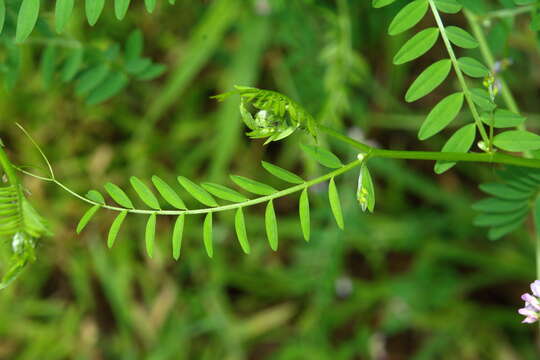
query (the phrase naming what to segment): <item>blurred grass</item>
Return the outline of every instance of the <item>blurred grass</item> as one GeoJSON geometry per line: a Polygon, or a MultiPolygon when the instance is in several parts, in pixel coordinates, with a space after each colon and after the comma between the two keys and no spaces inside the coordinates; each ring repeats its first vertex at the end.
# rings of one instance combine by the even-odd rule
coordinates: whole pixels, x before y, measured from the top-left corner
{"type": "MultiPolygon", "coordinates": [[[[153,260],[144,255],[143,224],[135,217],[128,219],[113,250],[106,250],[105,237],[114,214],[102,212],[80,237],[73,232],[84,205],[55,188],[29,178],[23,179],[37,208],[50,219],[55,236],[41,243],[38,260],[14,286],[0,293],[0,359],[280,359],[370,359],[377,360],[470,359],[536,359],[532,328],[522,327],[517,311],[520,295],[534,276],[533,247],[525,229],[498,243],[487,242],[484,230],[472,227],[470,203],[480,196],[475,185],[493,177],[493,169],[464,164],[445,176],[434,177],[429,163],[373,161],[373,172],[377,183],[378,205],[375,215],[362,214],[355,201],[356,174],[348,174],[339,181],[347,231],[339,232],[331,216],[324,187],[313,189],[313,241],[304,243],[298,222],[295,195],[276,202],[280,232],[280,250],[271,253],[264,235],[263,207],[254,209],[247,215],[253,254],[244,257],[235,238],[232,213],[219,215],[215,227],[216,254],[213,260],[207,259],[202,246],[201,218],[188,218],[180,262],[171,261],[170,225],[165,218],[158,221],[158,240],[153,260]]],[[[20,121],[46,150],[60,178],[80,192],[101,187],[107,180],[126,185],[131,174],[148,179],[153,173],[171,181],[177,173],[197,179],[226,180],[229,172],[267,180],[258,163],[264,158],[312,176],[321,171],[303,158],[297,148],[302,136],[264,147],[243,137],[235,102],[215,103],[209,96],[231,88],[232,84],[251,84],[288,93],[329,124],[390,148],[435,149],[442,145],[445,135],[421,145],[416,139],[417,120],[440,95],[428,98],[418,107],[405,107],[400,99],[405,87],[424,64],[396,68],[390,64],[393,54],[405,38],[387,38],[385,28],[396,9],[370,10],[368,1],[349,1],[349,11],[341,11],[330,1],[248,1],[179,1],[175,7],[160,7],[150,17],[136,3],[124,23],[105,16],[91,32],[81,23],[74,27],[75,35],[101,45],[111,38],[124,39],[136,25],[144,31],[148,55],[170,66],[167,74],[155,82],[131,85],[123,94],[101,106],[89,107],[77,101],[70,88],[56,82],[45,91],[38,69],[39,46],[25,48],[24,79],[13,91],[0,93],[2,137],[17,164],[40,165],[36,152],[12,124],[20,121]],[[352,82],[347,68],[341,61],[352,52],[366,64],[364,76],[352,82]],[[335,56],[321,60],[321,51],[335,46],[335,56]],[[350,23],[350,39],[340,33],[350,23]],[[333,121],[327,114],[340,114],[333,121]]],[[[508,38],[512,47],[499,48],[498,54],[520,59],[510,72],[508,78],[527,113],[540,113],[533,89],[538,86],[537,68],[537,44],[520,22],[508,38]]],[[[349,149],[336,147],[344,161],[355,157],[349,149]]],[[[442,54],[437,47],[430,57],[442,54]]]]}

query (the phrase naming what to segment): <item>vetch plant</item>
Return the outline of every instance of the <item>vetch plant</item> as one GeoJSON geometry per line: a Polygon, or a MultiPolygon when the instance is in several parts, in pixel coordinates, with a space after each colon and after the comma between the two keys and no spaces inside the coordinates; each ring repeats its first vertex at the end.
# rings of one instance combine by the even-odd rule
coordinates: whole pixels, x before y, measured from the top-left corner
{"type": "MultiPolygon", "coordinates": [[[[496,167],[502,181],[479,185],[489,197],[472,206],[479,214],[473,223],[488,228],[488,237],[494,241],[520,228],[530,216],[539,217],[540,159],[540,136],[525,129],[526,118],[522,116],[501,72],[501,65],[494,60],[480,25],[483,20],[473,13],[474,1],[456,0],[414,0],[405,4],[390,23],[388,33],[394,37],[416,27],[431,12],[431,26],[420,30],[402,45],[393,60],[394,64],[401,65],[422,57],[439,42],[445,47],[445,56],[422,70],[405,93],[405,102],[412,103],[434,92],[445,81],[457,80],[458,88],[438,102],[429,112],[418,132],[418,139],[425,141],[444,131],[466,107],[469,120],[451,135],[441,149],[426,151],[381,149],[358,141],[318,122],[301,104],[278,92],[239,85],[227,93],[215,96],[221,102],[237,96],[240,100],[239,113],[248,130],[246,134],[251,139],[265,139],[265,144],[285,140],[295,133],[307,134],[300,148],[304,155],[327,169],[324,175],[311,179],[305,179],[291,171],[266,161],[261,162],[261,168],[282,182],[279,188],[239,174],[231,174],[229,184],[208,182],[198,183],[178,173],[174,183],[156,175],[144,180],[133,176],[128,179],[133,190],[145,206],[137,207],[126,191],[114,183],[105,183],[102,191],[90,190],[84,195],[77,193],[57,178],[50,162],[42,150],[28,134],[47,166],[48,174],[43,177],[11,163],[4,150],[0,147],[0,162],[6,176],[6,185],[0,189],[0,235],[9,238],[13,245],[13,262],[3,281],[3,287],[13,280],[28,263],[35,259],[35,243],[48,232],[43,220],[30,205],[15,171],[53,184],[90,206],[75,229],[79,234],[99,211],[112,211],[117,215],[110,227],[106,244],[112,248],[121,234],[122,226],[127,217],[144,217],[146,222],[145,243],[148,256],[153,257],[157,219],[162,216],[175,217],[171,241],[171,251],[174,259],[180,259],[185,222],[197,217],[202,218],[201,240],[207,254],[211,259],[214,254],[213,230],[217,213],[234,212],[234,224],[239,246],[246,255],[250,253],[248,209],[258,205],[264,206],[265,229],[270,248],[275,251],[279,245],[279,219],[275,210],[275,203],[285,196],[298,196],[298,220],[304,239],[309,242],[311,235],[310,187],[321,184],[327,185],[328,205],[339,228],[345,229],[340,193],[355,194],[361,209],[366,212],[374,212],[376,200],[376,183],[369,172],[370,161],[374,158],[431,161],[436,174],[445,173],[461,162],[481,163],[496,167]],[[355,149],[356,159],[341,159],[322,144],[327,137],[355,149]],[[359,171],[357,189],[339,189],[339,176],[352,171],[359,171]],[[444,15],[463,13],[470,25],[470,31],[447,23],[444,15]],[[482,59],[459,55],[462,49],[480,49],[482,59]],[[193,209],[185,205],[186,194],[201,205],[193,209]]],[[[39,8],[39,2],[26,0],[22,2],[14,42],[24,41],[32,31],[39,8]]],[[[122,89],[123,85],[107,91],[99,90],[99,84],[88,85],[81,79],[107,79],[93,66],[79,77],[78,84],[90,93],[88,102],[95,103],[105,100],[122,89]]],[[[133,63],[125,67],[153,73],[160,73],[147,67],[155,65],[140,56],[142,45],[139,33],[134,33],[127,42],[126,53],[131,54],[133,63]]],[[[527,305],[520,312],[529,323],[538,320],[538,282],[531,286],[534,295],[523,295],[527,305]]],[[[102,9],[102,2],[86,3],[89,23],[95,23],[102,9]]],[[[70,1],[58,1],[57,17],[62,25],[68,16],[70,1]]],[[[117,18],[122,18],[130,1],[116,1],[117,18]]],[[[533,9],[528,0],[527,5],[510,10],[505,16],[513,16],[533,9]]],[[[392,5],[396,0],[373,0],[373,7],[378,8],[392,5]]],[[[540,270],[540,236],[538,236],[538,261],[540,270]]],[[[147,6],[152,7],[155,2],[146,1],[147,6]]],[[[516,5],[523,5],[523,1],[515,1],[516,5]]],[[[104,86],[110,86],[111,81],[105,81],[104,86]]]]}

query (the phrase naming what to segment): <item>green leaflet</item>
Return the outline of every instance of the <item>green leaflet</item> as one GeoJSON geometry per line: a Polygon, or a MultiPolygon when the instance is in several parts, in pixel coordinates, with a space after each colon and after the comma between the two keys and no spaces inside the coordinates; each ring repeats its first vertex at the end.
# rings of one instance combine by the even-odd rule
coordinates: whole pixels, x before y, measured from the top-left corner
{"type": "Polygon", "coordinates": [[[5,22],[6,13],[6,9],[5,0],[0,0],[0,34],[2,33],[5,22]]]}
{"type": "Polygon", "coordinates": [[[299,205],[299,214],[302,231],[305,241],[309,242],[310,238],[310,206],[309,201],[308,188],[304,188],[300,196],[299,205]]]}
{"type": "Polygon", "coordinates": [[[187,192],[197,200],[203,204],[207,206],[214,207],[218,206],[218,204],[212,196],[205,190],[201,187],[185,177],[179,176],[178,181],[187,192]]]}
{"type": "Polygon", "coordinates": [[[147,223],[145,233],[145,238],[146,250],[149,257],[152,258],[153,256],[155,238],[156,222],[156,213],[152,213],[149,217],[147,223]]]}
{"type": "Polygon", "coordinates": [[[526,118],[520,115],[504,109],[496,109],[492,118],[491,114],[486,114],[481,117],[482,121],[487,124],[496,128],[507,128],[516,127],[520,125],[525,122],[526,118]]]}
{"type": "Polygon", "coordinates": [[[115,0],[114,6],[115,8],[115,16],[116,16],[118,20],[122,20],[125,16],[129,7],[130,3],[131,0],[115,0]]]}
{"type": "Polygon", "coordinates": [[[78,72],[83,64],[84,56],[84,51],[83,47],[78,49],[74,49],[68,57],[63,66],[61,73],[61,80],[64,82],[68,82],[72,80],[78,72]]]}
{"type": "Polygon", "coordinates": [[[259,195],[265,196],[270,195],[278,191],[272,187],[263,183],[241,176],[237,175],[231,175],[230,177],[233,182],[241,188],[252,193],[259,195]]]}
{"type": "Polygon", "coordinates": [[[483,78],[489,75],[489,71],[487,67],[477,60],[473,58],[467,57],[460,57],[458,61],[460,69],[467,75],[474,78],[483,78]]]}
{"type": "Polygon", "coordinates": [[[156,0],[145,0],[145,5],[148,12],[151,13],[154,11],[156,4],[156,0]]]}
{"type": "MultiPolygon", "coordinates": [[[[473,144],[476,136],[476,124],[470,124],[464,126],[454,133],[443,147],[442,152],[448,152],[465,153],[469,151],[473,144]]],[[[457,163],[453,162],[441,161],[437,161],[434,170],[437,174],[441,174],[453,167],[457,163]]]]}
{"type": "Polygon", "coordinates": [[[464,99],[464,93],[459,92],[448,96],[438,103],[431,111],[421,127],[418,136],[420,140],[425,140],[433,136],[441,131],[449,125],[454,120],[461,110],[464,99]]]}
{"type": "Polygon", "coordinates": [[[510,131],[506,131],[494,137],[494,145],[499,148],[503,150],[514,152],[519,152],[532,150],[536,150],[540,149],[540,136],[536,134],[527,131],[519,130],[514,130],[510,131]]]}
{"type": "Polygon", "coordinates": [[[94,26],[98,20],[101,14],[104,7],[105,1],[106,0],[85,0],[85,9],[87,20],[89,24],[89,25],[94,26]]]}
{"type": "Polygon", "coordinates": [[[27,39],[30,34],[34,28],[36,24],[38,18],[40,6],[40,0],[23,0],[21,4],[17,18],[17,23],[15,39],[16,43],[20,43],[27,39]]]}
{"type": "Polygon", "coordinates": [[[74,4],[74,0],[56,0],[55,13],[55,28],[57,33],[62,33],[73,11],[74,4]]]}
{"type": "Polygon", "coordinates": [[[508,213],[517,211],[525,208],[529,205],[527,199],[519,201],[513,200],[506,200],[498,198],[487,198],[477,202],[472,206],[473,210],[481,212],[496,213],[508,213]]]}
{"type": "Polygon", "coordinates": [[[334,154],[328,150],[324,148],[316,146],[300,144],[302,149],[309,157],[318,162],[322,165],[329,168],[339,168],[343,166],[343,164],[339,158],[334,154]]]}
{"type": "Polygon", "coordinates": [[[95,190],[91,190],[89,191],[88,191],[85,197],[90,200],[100,204],[103,205],[105,205],[105,200],[103,196],[99,191],[95,190]]]}
{"type": "Polygon", "coordinates": [[[212,216],[212,212],[208,212],[204,220],[203,229],[203,240],[205,248],[206,251],[209,258],[213,258],[213,231],[212,216]]]}
{"type": "Polygon", "coordinates": [[[516,222],[510,223],[504,226],[491,228],[488,233],[488,236],[490,240],[495,241],[516,230],[522,226],[526,220],[527,217],[523,217],[523,218],[516,222]]]}
{"type": "Polygon", "coordinates": [[[511,200],[524,200],[530,198],[533,194],[532,190],[526,190],[516,189],[511,186],[507,184],[497,183],[487,183],[479,185],[479,188],[485,193],[502,199],[511,200]]]}
{"type": "Polygon", "coordinates": [[[280,167],[264,161],[262,161],[263,168],[276,177],[286,182],[294,184],[300,184],[305,183],[303,179],[297,175],[287,170],[280,167]]]}
{"type": "Polygon", "coordinates": [[[235,215],[235,228],[238,240],[244,253],[249,254],[250,252],[250,246],[248,241],[246,228],[245,223],[244,215],[242,209],[243,208],[238,208],[235,215]]]}
{"type": "Polygon", "coordinates": [[[75,87],[75,94],[78,96],[82,96],[87,94],[94,89],[99,85],[103,83],[110,71],[110,66],[106,63],[104,63],[90,68],[85,70],[78,78],[77,83],[75,87]]]}
{"type": "Polygon", "coordinates": [[[328,190],[330,206],[336,222],[339,228],[343,230],[344,228],[344,223],[340,200],[338,192],[333,176],[330,181],[328,190]]]}
{"type": "Polygon", "coordinates": [[[400,10],[391,23],[388,31],[389,35],[396,35],[401,33],[413,27],[423,18],[427,11],[428,7],[428,0],[415,0],[410,3],[400,10]]]}
{"type": "Polygon", "coordinates": [[[438,38],[440,33],[438,28],[432,27],[433,28],[428,28],[421,31],[415,35],[405,43],[394,57],[393,62],[396,65],[400,65],[418,58],[423,55],[433,47],[436,42],[438,38]]]}
{"type": "Polygon", "coordinates": [[[244,202],[249,200],[247,197],[236,191],[220,184],[210,183],[209,182],[201,184],[204,189],[213,195],[224,200],[235,202],[244,202]]]}
{"type": "Polygon", "coordinates": [[[127,195],[121,188],[114,184],[109,182],[104,185],[105,189],[112,199],[120,205],[125,208],[128,208],[133,209],[134,207],[131,201],[127,195]]]}
{"type": "Polygon", "coordinates": [[[180,258],[182,242],[184,225],[185,223],[185,216],[186,215],[183,214],[179,215],[176,221],[174,226],[172,238],[172,243],[173,257],[176,261],[180,258]]]}
{"type": "Polygon", "coordinates": [[[472,88],[474,89],[470,89],[471,99],[472,97],[473,102],[477,105],[483,110],[487,111],[491,111],[495,110],[496,106],[491,99],[490,95],[489,95],[488,91],[482,88],[472,88]]]}
{"type": "Polygon", "coordinates": [[[187,209],[184,202],[177,193],[177,192],[172,189],[167,183],[158,176],[152,176],[152,181],[155,187],[166,202],[177,209],[183,210],[187,209]]]}
{"type": "Polygon", "coordinates": [[[481,227],[499,227],[513,223],[521,221],[522,218],[527,216],[529,212],[529,208],[525,208],[519,211],[510,213],[483,213],[474,218],[474,225],[481,227]]]}
{"type": "Polygon", "coordinates": [[[395,2],[397,0],[372,0],[372,6],[375,8],[381,8],[389,5],[395,2]]]}
{"type": "Polygon", "coordinates": [[[77,234],[80,234],[95,214],[95,213],[102,207],[98,205],[94,205],[83,215],[78,224],[76,230],[77,234]]]}
{"type": "Polygon", "coordinates": [[[472,49],[478,47],[478,42],[473,36],[463,29],[455,26],[449,26],[445,28],[448,39],[455,45],[467,49],[472,49]]]}
{"type": "Polygon", "coordinates": [[[457,13],[462,10],[463,6],[460,4],[458,0],[434,0],[436,6],[439,11],[446,13],[453,14],[457,13]]]}
{"type": "Polygon", "coordinates": [[[109,231],[107,245],[110,249],[111,248],[113,247],[120,229],[122,224],[124,221],[126,217],[128,212],[127,211],[123,211],[118,214],[118,215],[113,222],[109,231]]]}
{"type": "Polygon", "coordinates": [[[48,45],[45,49],[42,54],[40,68],[43,80],[44,88],[49,89],[52,83],[56,68],[57,56],[57,47],[54,45],[48,45]]]}
{"type": "Polygon", "coordinates": [[[151,208],[155,210],[159,210],[160,208],[159,202],[153,193],[139,178],[133,176],[130,178],[130,182],[135,191],[144,203],[151,208]]]}
{"type": "Polygon", "coordinates": [[[451,60],[447,59],[443,59],[431,65],[420,74],[410,87],[406,94],[405,99],[408,102],[413,102],[425,96],[430,93],[436,88],[445,80],[449,73],[451,68],[451,60]]]}
{"type": "Polygon", "coordinates": [[[272,199],[270,200],[267,205],[265,212],[265,225],[267,236],[270,246],[273,251],[277,251],[278,247],[278,230],[276,217],[272,199]]]}
{"type": "Polygon", "coordinates": [[[107,100],[121,92],[127,85],[129,81],[128,77],[123,73],[119,71],[115,71],[113,72],[109,72],[102,82],[91,91],[86,100],[86,103],[90,105],[96,105],[107,100]]]}

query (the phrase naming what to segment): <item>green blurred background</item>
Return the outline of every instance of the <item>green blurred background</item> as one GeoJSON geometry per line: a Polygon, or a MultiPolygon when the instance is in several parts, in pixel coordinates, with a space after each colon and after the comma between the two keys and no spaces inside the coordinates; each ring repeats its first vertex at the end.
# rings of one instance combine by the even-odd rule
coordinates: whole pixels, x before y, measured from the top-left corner
{"type": "MultiPolygon", "coordinates": [[[[490,166],[462,165],[442,176],[434,176],[431,163],[378,160],[372,163],[378,198],[376,214],[362,214],[355,197],[357,173],[349,173],[339,179],[347,229],[342,232],[336,227],[327,202],[326,187],[312,188],[312,241],[303,242],[297,214],[297,194],[275,202],[280,232],[279,251],[271,252],[264,234],[264,207],[250,209],[247,224],[253,253],[244,256],[235,238],[233,214],[223,213],[215,221],[215,256],[208,260],[202,245],[202,218],[188,217],[180,261],[172,261],[169,219],[159,219],[156,251],[152,260],[144,254],[144,219],[130,215],[113,249],[106,249],[107,230],[115,214],[103,211],[80,236],[75,235],[75,227],[86,206],[54,186],[24,176],[24,183],[36,208],[48,219],[55,235],[40,242],[37,261],[9,288],[0,293],[0,359],[209,359],[310,359],[415,360],[438,359],[539,359],[535,349],[535,327],[520,325],[520,296],[535,275],[533,244],[526,227],[496,243],[487,241],[484,229],[472,227],[471,202],[481,197],[476,185],[494,177],[490,166]]],[[[167,65],[167,72],[154,81],[131,83],[121,94],[100,105],[90,106],[73,94],[73,86],[54,80],[46,87],[40,67],[41,44],[36,41],[23,45],[22,77],[13,90],[0,90],[1,135],[15,164],[42,166],[37,152],[13,124],[18,121],[32,134],[53,162],[58,178],[82,194],[111,180],[127,189],[131,174],[147,180],[155,173],[172,183],[177,175],[229,184],[228,173],[240,174],[277,184],[261,170],[260,159],[269,160],[309,178],[325,171],[304,157],[297,144],[308,139],[299,134],[268,147],[244,137],[236,101],[218,103],[208,98],[237,84],[279,90],[303,104],[320,122],[382,147],[397,149],[439,150],[449,133],[420,144],[415,134],[429,108],[457,85],[453,79],[437,92],[414,105],[406,105],[401,97],[415,75],[445,52],[439,45],[420,61],[396,68],[391,58],[410,34],[388,38],[386,28],[399,6],[373,10],[368,0],[178,0],[174,7],[161,3],[151,16],[135,1],[123,22],[116,21],[110,3],[95,28],[85,24],[81,5],[70,27],[70,37],[105,50],[113,41],[124,42],[133,29],[141,28],[145,41],[144,55],[167,65]]],[[[504,74],[529,118],[529,128],[538,127],[539,43],[526,15],[515,20],[492,21],[484,28],[497,59],[512,59],[513,64],[504,74]]],[[[354,150],[322,138],[346,162],[355,158],[354,150]]],[[[501,9],[512,1],[478,1],[482,10],[501,9]]],[[[465,18],[452,14],[444,20],[467,27],[465,18]]],[[[421,27],[432,25],[432,17],[426,16],[421,27]]]]}

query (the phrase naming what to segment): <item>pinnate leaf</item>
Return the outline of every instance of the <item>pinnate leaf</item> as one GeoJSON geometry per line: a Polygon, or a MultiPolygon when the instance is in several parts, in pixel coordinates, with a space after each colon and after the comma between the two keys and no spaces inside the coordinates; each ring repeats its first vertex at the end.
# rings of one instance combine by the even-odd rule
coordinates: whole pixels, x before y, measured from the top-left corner
{"type": "Polygon", "coordinates": [[[478,41],[469,33],[463,29],[456,26],[447,26],[445,30],[449,40],[455,45],[464,48],[468,49],[472,49],[478,47],[478,41]]]}
{"type": "Polygon", "coordinates": [[[236,191],[220,184],[210,183],[209,182],[201,184],[204,189],[213,195],[224,200],[235,202],[243,202],[249,200],[247,197],[236,191]]]}

